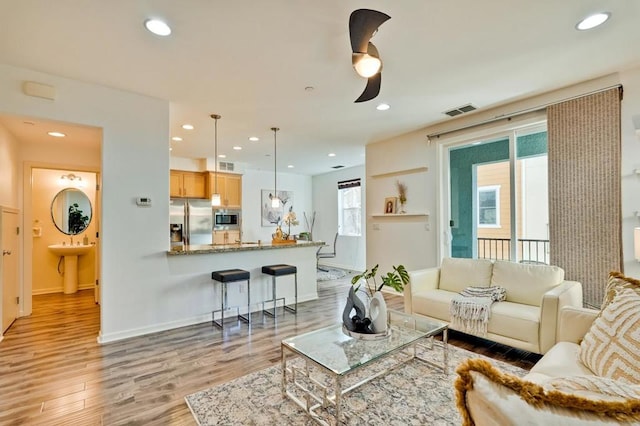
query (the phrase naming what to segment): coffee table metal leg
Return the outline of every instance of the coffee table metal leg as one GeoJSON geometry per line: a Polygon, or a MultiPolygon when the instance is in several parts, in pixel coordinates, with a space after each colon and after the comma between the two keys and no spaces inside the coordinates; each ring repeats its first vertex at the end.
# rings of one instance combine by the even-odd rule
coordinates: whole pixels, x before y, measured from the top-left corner
{"type": "Polygon", "coordinates": [[[448,328],[443,329],[443,336],[442,340],[443,344],[443,359],[444,373],[448,375],[448,328]]]}
{"type": "Polygon", "coordinates": [[[282,371],[281,382],[281,391],[283,396],[286,396],[286,352],[284,348],[285,347],[281,347],[281,367],[282,371]]]}
{"type": "Polygon", "coordinates": [[[336,375],[335,380],[335,413],[336,425],[340,425],[341,405],[341,398],[342,394],[341,383],[341,376],[336,375]]]}

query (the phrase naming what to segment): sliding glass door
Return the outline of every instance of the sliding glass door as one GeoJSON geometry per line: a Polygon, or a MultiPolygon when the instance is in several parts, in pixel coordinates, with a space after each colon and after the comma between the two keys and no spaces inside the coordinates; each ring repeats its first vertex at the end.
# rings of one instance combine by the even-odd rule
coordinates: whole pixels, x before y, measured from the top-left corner
{"type": "Polygon", "coordinates": [[[450,230],[450,256],[455,257],[497,259],[534,263],[549,263],[547,172],[547,136],[545,127],[539,125],[511,131],[485,139],[467,141],[448,148],[448,158],[450,230]]]}

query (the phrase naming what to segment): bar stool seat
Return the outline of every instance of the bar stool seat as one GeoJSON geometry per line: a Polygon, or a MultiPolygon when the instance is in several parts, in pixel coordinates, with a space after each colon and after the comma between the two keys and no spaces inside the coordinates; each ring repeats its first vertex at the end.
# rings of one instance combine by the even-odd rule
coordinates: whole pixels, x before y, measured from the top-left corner
{"type": "Polygon", "coordinates": [[[221,309],[212,311],[212,323],[223,329],[224,317],[224,313],[231,308],[235,308],[237,311],[237,317],[247,323],[251,325],[250,294],[250,272],[242,269],[229,269],[227,270],[212,271],[211,276],[212,280],[216,281],[221,283],[221,309]],[[228,304],[227,287],[228,283],[240,282],[245,280],[247,283],[247,312],[246,316],[241,315],[239,306],[230,307],[228,304]],[[220,322],[216,321],[215,316],[217,312],[221,312],[221,317],[220,322]]]}
{"type": "Polygon", "coordinates": [[[298,294],[297,281],[297,267],[292,265],[282,264],[277,264],[273,265],[262,266],[262,273],[272,276],[272,299],[263,302],[263,312],[268,315],[274,317],[276,316],[276,306],[278,300],[283,300],[283,309],[295,314],[297,311],[297,298],[298,294]],[[284,297],[280,298],[277,297],[276,288],[276,277],[289,275],[294,274],[294,289],[295,293],[293,306],[287,305],[284,297]],[[265,309],[264,305],[269,302],[274,304],[270,311],[265,309]]]}

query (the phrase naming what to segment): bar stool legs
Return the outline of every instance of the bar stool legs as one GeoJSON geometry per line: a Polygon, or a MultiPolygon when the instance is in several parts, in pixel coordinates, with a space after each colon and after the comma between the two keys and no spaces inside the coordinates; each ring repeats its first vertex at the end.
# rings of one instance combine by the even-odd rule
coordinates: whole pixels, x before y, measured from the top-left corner
{"type": "Polygon", "coordinates": [[[283,309],[295,314],[297,311],[298,290],[297,285],[297,268],[290,265],[281,264],[277,265],[262,266],[262,272],[272,276],[272,288],[271,292],[272,298],[269,300],[262,301],[263,309],[263,313],[272,317],[276,317],[276,309],[278,300],[282,300],[283,309]],[[276,277],[281,276],[290,275],[294,274],[294,289],[295,293],[293,306],[287,305],[284,297],[278,298],[276,288],[276,277]],[[271,309],[265,309],[265,303],[273,303],[271,309]]]}
{"type": "Polygon", "coordinates": [[[236,309],[236,317],[250,325],[251,321],[250,296],[250,272],[238,269],[232,269],[230,270],[216,271],[212,272],[212,280],[219,282],[221,286],[220,294],[221,298],[221,305],[219,310],[212,311],[212,323],[218,327],[223,328],[225,313],[225,311],[232,309],[236,309]],[[229,306],[228,302],[227,283],[247,281],[247,312],[246,316],[240,313],[240,306],[229,306]],[[215,317],[217,312],[220,312],[220,321],[216,321],[215,317]]]}

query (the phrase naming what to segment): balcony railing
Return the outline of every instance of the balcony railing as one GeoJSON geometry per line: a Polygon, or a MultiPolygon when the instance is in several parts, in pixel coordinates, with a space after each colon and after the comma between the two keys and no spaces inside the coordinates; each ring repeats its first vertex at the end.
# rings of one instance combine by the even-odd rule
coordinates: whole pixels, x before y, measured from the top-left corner
{"type": "MultiPolygon", "coordinates": [[[[517,261],[524,263],[534,263],[549,264],[549,240],[531,239],[517,239],[517,261]]],[[[516,260],[511,258],[511,240],[500,238],[477,238],[477,257],[482,259],[501,260],[507,260],[509,261],[516,260]]]]}

